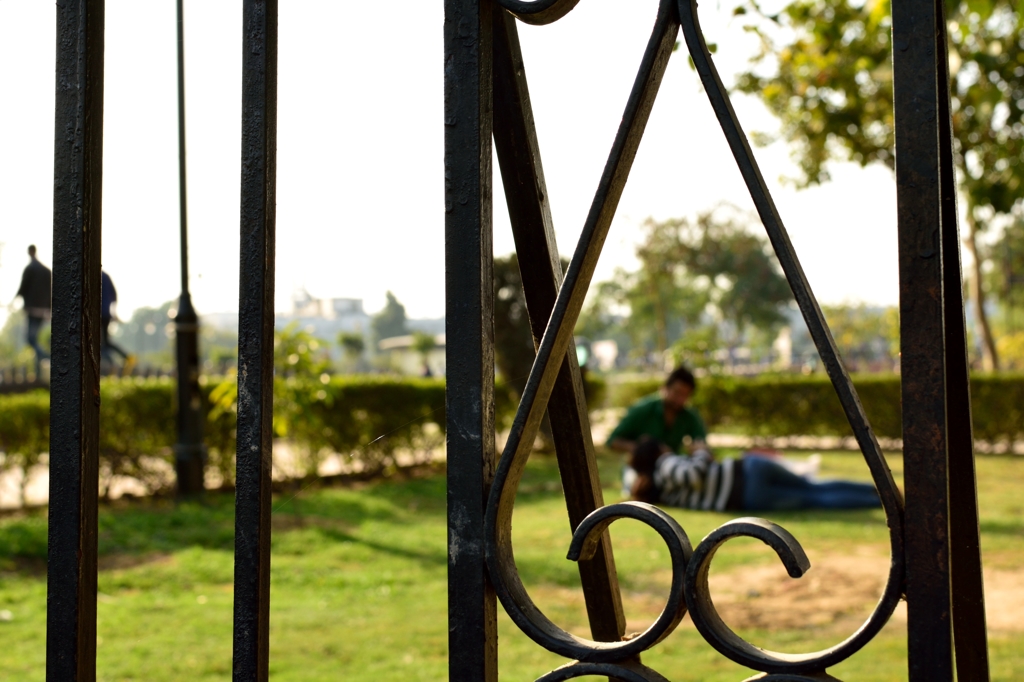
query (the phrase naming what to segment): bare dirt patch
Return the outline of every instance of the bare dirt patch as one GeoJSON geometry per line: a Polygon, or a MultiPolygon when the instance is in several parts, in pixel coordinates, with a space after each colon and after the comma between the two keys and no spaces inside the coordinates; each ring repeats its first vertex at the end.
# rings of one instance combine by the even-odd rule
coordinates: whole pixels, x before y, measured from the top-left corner
{"type": "Polygon", "coordinates": [[[788,630],[807,628],[836,628],[855,625],[870,615],[883,591],[889,568],[889,558],[866,548],[856,554],[825,556],[813,561],[811,569],[800,579],[791,579],[779,562],[716,573],[713,569],[709,580],[713,601],[724,621],[735,629],[788,630]]]}
{"type": "MultiPolygon", "coordinates": [[[[843,637],[853,633],[873,611],[883,591],[889,570],[889,556],[873,546],[852,547],[849,553],[824,556],[812,560],[812,568],[801,579],[791,579],[779,562],[740,567],[711,573],[709,583],[714,604],[725,623],[734,630],[790,631],[813,629],[819,633],[843,637]]],[[[985,571],[985,582],[988,630],[994,633],[1024,633],[1024,570],[989,569],[985,571]]],[[[582,593],[566,587],[537,586],[528,588],[539,607],[560,625],[577,635],[589,636],[582,593]]],[[[623,591],[623,600],[627,618],[627,632],[640,632],[652,624],[664,606],[668,592],[669,574],[654,576],[649,588],[623,591]]],[[[891,621],[898,626],[906,622],[905,604],[900,604],[891,621]]],[[[691,623],[688,617],[683,626],[691,623]]]]}

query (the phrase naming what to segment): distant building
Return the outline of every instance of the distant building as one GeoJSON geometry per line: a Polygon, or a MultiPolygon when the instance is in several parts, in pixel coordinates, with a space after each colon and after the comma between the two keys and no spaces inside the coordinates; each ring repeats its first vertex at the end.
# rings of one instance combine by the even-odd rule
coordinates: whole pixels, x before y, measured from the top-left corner
{"type": "MultiPolygon", "coordinates": [[[[387,354],[395,370],[410,374],[422,374],[422,361],[417,353],[411,350],[412,336],[402,336],[383,340],[375,349],[371,336],[371,316],[365,312],[363,298],[315,298],[303,288],[293,293],[291,309],[275,315],[275,329],[282,330],[293,324],[317,338],[328,341],[336,358],[343,353],[337,345],[339,333],[360,333],[364,338],[368,356],[387,354]]],[[[444,344],[445,318],[441,318],[407,319],[406,326],[410,332],[421,332],[434,335],[438,340],[438,346],[431,352],[429,362],[433,374],[444,375],[444,344]]],[[[238,313],[214,313],[202,315],[203,324],[225,331],[238,334],[238,313]]]]}
{"type": "MultiPolygon", "coordinates": [[[[384,339],[378,345],[378,353],[385,358],[390,369],[406,375],[423,375],[425,367],[423,355],[412,348],[415,338],[412,334],[384,339]]],[[[427,354],[426,363],[432,376],[444,376],[446,371],[446,338],[444,334],[436,334],[435,339],[435,347],[427,354]]]]}
{"type": "Polygon", "coordinates": [[[330,298],[320,299],[312,297],[307,291],[301,289],[292,296],[292,310],[286,313],[278,313],[275,317],[275,328],[282,330],[293,324],[313,335],[330,343],[332,347],[336,345],[338,335],[343,332],[363,334],[369,346],[370,317],[364,310],[362,299],[352,298],[330,298]]]}

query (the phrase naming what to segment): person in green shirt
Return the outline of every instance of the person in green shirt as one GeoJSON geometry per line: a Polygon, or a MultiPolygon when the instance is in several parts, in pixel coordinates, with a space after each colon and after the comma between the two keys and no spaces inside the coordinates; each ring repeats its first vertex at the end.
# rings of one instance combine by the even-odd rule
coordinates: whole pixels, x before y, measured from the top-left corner
{"type": "Polygon", "coordinates": [[[630,407],[625,416],[609,436],[606,444],[615,450],[632,454],[641,440],[650,439],[656,441],[661,445],[663,452],[682,452],[684,443],[692,447],[705,442],[707,438],[707,430],[699,414],[687,405],[696,389],[696,381],[691,371],[684,367],[678,367],[669,376],[658,394],[647,397],[630,407]]]}

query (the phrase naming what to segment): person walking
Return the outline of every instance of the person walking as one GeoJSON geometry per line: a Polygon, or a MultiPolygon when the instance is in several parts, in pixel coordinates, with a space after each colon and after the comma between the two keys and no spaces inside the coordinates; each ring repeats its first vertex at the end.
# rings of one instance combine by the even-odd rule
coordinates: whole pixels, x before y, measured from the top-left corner
{"type": "Polygon", "coordinates": [[[22,298],[27,320],[27,329],[26,340],[35,353],[35,368],[37,380],[41,377],[41,361],[50,358],[49,353],[44,350],[39,342],[39,336],[44,326],[51,319],[52,271],[36,258],[37,249],[35,245],[29,245],[28,252],[31,262],[24,269],[20,286],[16,296],[22,298]]]}
{"type": "Polygon", "coordinates": [[[116,318],[116,309],[117,293],[111,278],[106,272],[101,270],[101,357],[110,363],[114,364],[113,353],[120,355],[123,361],[123,371],[129,372],[134,359],[127,352],[117,345],[110,341],[110,334],[109,327],[116,318]]]}

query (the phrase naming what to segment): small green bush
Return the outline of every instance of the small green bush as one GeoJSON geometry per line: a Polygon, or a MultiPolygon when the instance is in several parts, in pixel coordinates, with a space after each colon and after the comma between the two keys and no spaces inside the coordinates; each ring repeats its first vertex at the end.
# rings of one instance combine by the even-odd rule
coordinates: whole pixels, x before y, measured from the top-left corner
{"type": "Polygon", "coordinates": [[[444,442],[445,384],[443,379],[378,376],[339,376],[312,383],[292,378],[278,383],[275,389],[275,407],[278,435],[289,439],[303,450],[308,457],[307,473],[313,473],[322,453],[333,452],[345,455],[362,465],[363,470],[372,473],[395,465],[396,451],[403,450],[424,458],[444,442]]]}
{"type": "MultiPolygon", "coordinates": [[[[27,471],[38,463],[41,455],[49,450],[49,393],[43,389],[22,394],[0,396],[0,473],[13,470],[27,471]]],[[[26,477],[22,477],[19,504],[24,503],[24,487],[27,482],[26,477]]]]}

